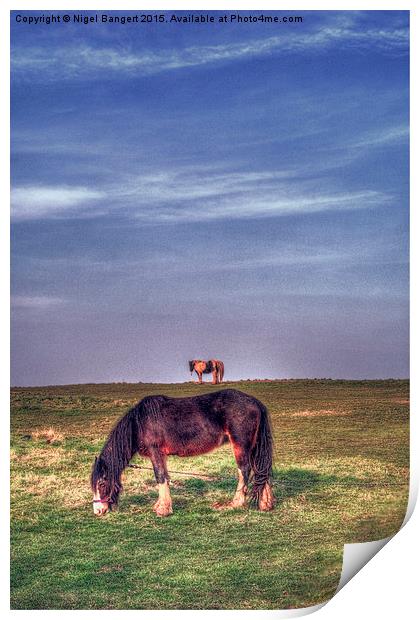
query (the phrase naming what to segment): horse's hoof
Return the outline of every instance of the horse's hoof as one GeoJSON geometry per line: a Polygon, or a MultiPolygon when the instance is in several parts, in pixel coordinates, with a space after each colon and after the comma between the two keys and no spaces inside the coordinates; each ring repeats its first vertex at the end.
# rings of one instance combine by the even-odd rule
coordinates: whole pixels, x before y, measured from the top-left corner
{"type": "Polygon", "coordinates": [[[273,510],[275,506],[275,501],[273,497],[269,498],[263,498],[259,503],[258,507],[260,511],[268,511],[266,512],[273,510]]]}
{"type": "Polygon", "coordinates": [[[246,506],[246,501],[232,501],[231,503],[231,507],[234,509],[245,508],[246,506]]]}
{"type": "Polygon", "coordinates": [[[259,505],[259,509],[260,511],[264,511],[266,512],[270,511],[274,509],[274,504],[261,504],[259,505]]]}
{"type": "Polygon", "coordinates": [[[260,511],[269,511],[273,509],[275,505],[275,499],[270,485],[267,482],[261,495],[258,506],[260,511]]]}
{"type": "Polygon", "coordinates": [[[173,514],[172,506],[170,505],[159,505],[154,508],[154,510],[157,516],[162,517],[166,517],[172,514],[173,514]]]}

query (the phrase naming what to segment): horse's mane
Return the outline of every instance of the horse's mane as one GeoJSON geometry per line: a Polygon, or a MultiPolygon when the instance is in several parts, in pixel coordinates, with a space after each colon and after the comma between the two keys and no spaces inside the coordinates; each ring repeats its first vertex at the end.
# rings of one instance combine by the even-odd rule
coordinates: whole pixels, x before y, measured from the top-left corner
{"type": "Polygon", "coordinates": [[[91,480],[91,486],[94,491],[98,482],[105,480],[106,491],[106,495],[111,499],[111,503],[117,504],[119,494],[122,489],[121,478],[121,474],[123,470],[128,464],[134,453],[137,449],[137,420],[139,413],[139,403],[120,419],[111,431],[107,440],[99,456],[95,461],[92,471],[91,480]]]}
{"type": "Polygon", "coordinates": [[[142,434],[142,428],[145,418],[158,417],[160,413],[160,402],[167,397],[157,396],[148,396],[138,403],[119,420],[111,431],[105,444],[99,456],[95,460],[92,470],[91,479],[91,486],[94,491],[98,482],[104,486],[104,495],[110,498],[112,504],[117,504],[119,495],[122,489],[121,475],[135,453],[141,448],[142,434]]]}

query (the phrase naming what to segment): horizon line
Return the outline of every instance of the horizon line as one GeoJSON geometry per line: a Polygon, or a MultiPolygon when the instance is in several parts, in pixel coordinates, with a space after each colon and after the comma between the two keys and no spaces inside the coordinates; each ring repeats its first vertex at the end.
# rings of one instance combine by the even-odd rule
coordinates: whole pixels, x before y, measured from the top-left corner
{"type": "Polygon", "coordinates": [[[214,384],[210,381],[200,384],[196,381],[174,381],[170,382],[136,381],[109,381],[78,383],[50,384],[30,385],[11,385],[9,389],[31,389],[53,387],[59,387],[82,386],[94,385],[98,386],[105,385],[185,385],[185,384],[209,386],[215,385],[220,386],[237,383],[269,383],[284,382],[303,381],[356,382],[387,381],[410,381],[410,377],[395,377],[379,378],[375,377],[357,378],[342,378],[320,377],[296,377],[292,378],[282,378],[270,379],[266,378],[240,379],[224,381],[219,384],[214,384]]]}

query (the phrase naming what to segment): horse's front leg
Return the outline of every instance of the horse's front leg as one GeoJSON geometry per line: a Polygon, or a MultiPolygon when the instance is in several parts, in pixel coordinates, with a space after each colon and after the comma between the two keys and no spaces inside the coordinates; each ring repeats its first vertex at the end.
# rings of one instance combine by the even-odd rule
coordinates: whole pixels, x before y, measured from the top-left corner
{"type": "Polygon", "coordinates": [[[198,383],[201,384],[202,384],[203,380],[202,382],[202,373],[197,372],[198,378],[198,383]]]}
{"type": "Polygon", "coordinates": [[[212,376],[213,378],[212,382],[213,384],[217,384],[218,382],[218,378],[217,371],[215,368],[212,372],[212,376]]]}
{"type": "Polygon", "coordinates": [[[168,516],[173,513],[172,506],[172,502],[169,487],[169,476],[166,463],[166,456],[158,449],[156,449],[151,451],[150,457],[153,465],[154,472],[158,487],[158,492],[159,494],[158,499],[154,505],[154,510],[158,516],[168,516]]]}

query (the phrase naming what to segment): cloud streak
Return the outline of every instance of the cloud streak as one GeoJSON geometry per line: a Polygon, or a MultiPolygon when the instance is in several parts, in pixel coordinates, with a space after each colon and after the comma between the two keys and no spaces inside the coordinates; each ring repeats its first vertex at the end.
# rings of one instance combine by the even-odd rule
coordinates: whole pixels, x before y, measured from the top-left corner
{"type": "Polygon", "coordinates": [[[394,127],[383,128],[382,130],[368,133],[353,141],[348,144],[348,148],[360,148],[365,149],[371,147],[376,147],[393,146],[408,141],[409,137],[409,126],[398,126],[394,127]]]}
{"type": "Polygon", "coordinates": [[[356,210],[387,206],[393,198],[384,192],[368,189],[357,191],[322,191],[300,177],[298,170],[217,173],[213,168],[195,167],[145,174],[125,180],[117,186],[110,186],[104,191],[84,187],[54,186],[19,187],[12,189],[12,217],[17,220],[76,217],[98,217],[111,214],[120,215],[150,224],[194,223],[210,221],[276,217],[334,211],[356,210]]]}
{"type": "Polygon", "coordinates": [[[311,214],[329,211],[342,211],[372,208],[383,206],[390,203],[391,197],[381,192],[370,190],[359,192],[338,193],[326,194],[301,194],[289,197],[266,195],[240,195],[235,197],[221,196],[216,200],[203,203],[164,205],[156,209],[140,208],[140,198],[133,215],[140,220],[156,223],[189,223],[222,220],[252,219],[311,214]]]}
{"type": "Polygon", "coordinates": [[[46,80],[60,76],[67,79],[87,78],[91,79],[108,74],[147,76],[163,72],[218,63],[227,63],[278,54],[314,53],[327,51],[334,47],[363,50],[374,49],[385,55],[403,55],[408,53],[408,32],[406,28],[394,29],[375,28],[367,29],[344,27],[325,27],[314,32],[274,36],[242,42],[202,46],[189,46],[182,49],[155,50],[147,49],[139,50],[95,47],[87,45],[70,46],[51,49],[38,47],[16,48],[12,57],[13,76],[32,75],[36,73],[37,79],[46,80]]]}
{"type": "Polygon", "coordinates": [[[12,217],[15,219],[31,219],[55,216],[84,208],[88,205],[97,201],[105,196],[104,192],[83,187],[73,186],[25,186],[12,189],[11,195],[12,217]]]}
{"type": "Polygon", "coordinates": [[[145,222],[168,223],[187,222],[200,222],[233,219],[265,218],[316,213],[327,211],[347,211],[383,207],[391,203],[392,196],[381,191],[369,189],[342,191],[334,191],[333,184],[329,183],[327,189],[322,189],[317,181],[304,178],[310,172],[312,178],[316,171],[314,166],[309,170],[304,165],[303,168],[289,168],[273,171],[233,172],[219,172],[212,167],[185,168],[169,171],[165,170],[157,174],[146,174],[136,178],[132,178],[123,184],[124,193],[118,190],[115,197],[125,208],[130,216],[145,222]]]}
{"type": "Polygon", "coordinates": [[[11,304],[15,309],[38,310],[46,310],[46,309],[62,305],[62,304],[66,303],[64,299],[57,297],[42,295],[28,296],[30,295],[14,295],[11,299],[11,304]]]}

